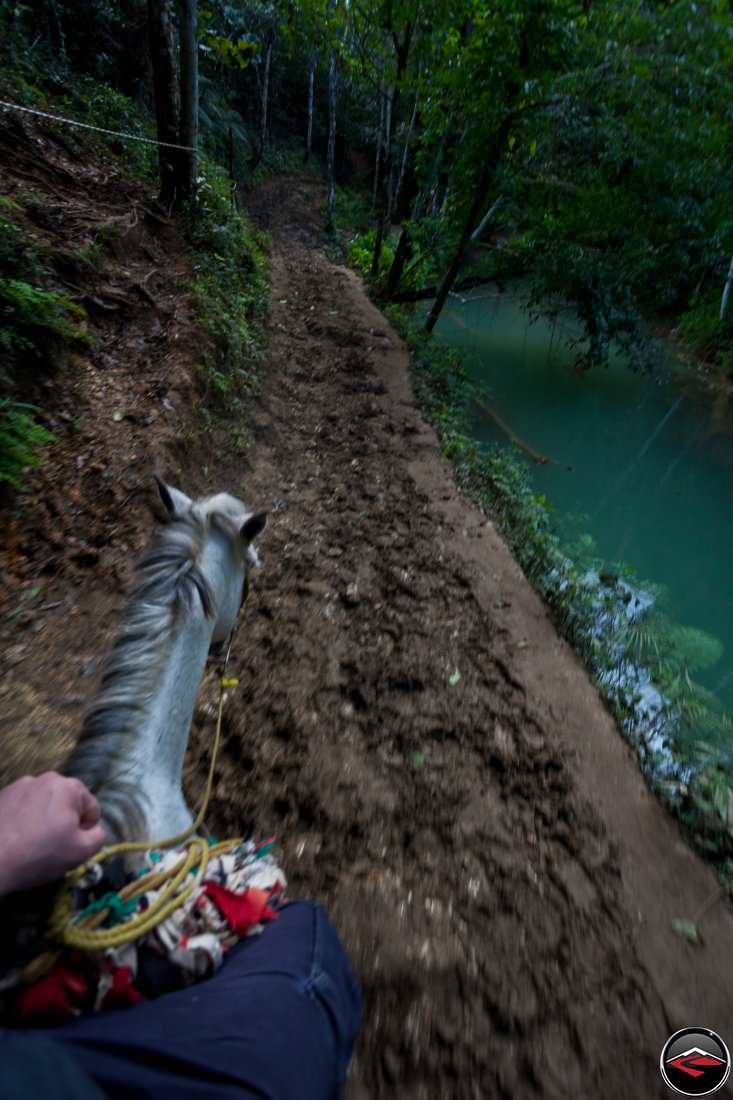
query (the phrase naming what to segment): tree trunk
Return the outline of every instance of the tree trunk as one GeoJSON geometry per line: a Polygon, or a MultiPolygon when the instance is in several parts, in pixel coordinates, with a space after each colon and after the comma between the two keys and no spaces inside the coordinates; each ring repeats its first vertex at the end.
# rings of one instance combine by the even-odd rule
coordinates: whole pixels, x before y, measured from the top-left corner
{"type": "Polygon", "coordinates": [[[430,197],[427,189],[423,188],[418,193],[413,206],[411,216],[412,220],[416,222],[421,219],[430,197]]]}
{"type": "Polygon", "coordinates": [[[335,196],[335,152],[336,130],[336,102],[337,80],[337,62],[336,51],[332,50],[329,61],[328,84],[328,134],[327,157],[327,171],[328,183],[326,220],[328,225],[332,225],[335,196]]]}
{"type": "Polygon", "coordinates": [[[723,322],[727,308],[731,287],[733,283],[733,258],[732,258],[723,292],[720,309],[719,319],[721,323],[723,322]]]}
{"type": "Polygon", "coordinates": [[[391,130],[395,97],[394,87],[390,87],[387,91],[385,110],[385,125],[383,151],[383,167],[381,183],[381,195],[379,207],[375,241],[370,272],[372,280],[377,278],[385,229],[390,215],[389,176],[389,163],[391,152],[391,130]]]}
{"type": "MultiPolygon", "coordinates": [[[[48,6],[53,16],[53,19],[58,33],[59,53],[63,67],[66,69],[68,64],[68,59],[66,49],[66,39],[55,0],[50,0],[48,6]]],[[[51,21],[48,16],[48,12],[46,9],[46,21],[49,32],[49,38],[53,42],[53,34],[51,26],[51,21]]],[[[13,6],[13,14],[17,18],[19,12],[24,13],[26,9],[13,6]]]]}
{"type": "Polygon", "coordinates": [[[198,107],[198,52],[197,29],[197,0],[178,0],[179,20],[181,97],[180,126],[180,143],[191,148],[192,152],[181,152],[181,176],[180,183],[181,197],[186,198],[194,195],[196,186],[197,167],[198,107]]]}
{"type": "Polygon", "coordinates": [[[376,209],[380,193],[381,169],[383,153],[384,135],[385,105],[385,100],[383,86],[383,82],[380,86],[380,119],[376,145],[375,168],[373,194],[373,205],[376,209]]]}
{"type": "Polygon", "coordinates": [[[402,77],[406,71],[414,27],[409,21],[405,26],[401,42],[392,31],[392,38],[397,61],[394,81],[388,88],[386,107],[384,155],[384,173],[381,185],[381,196],[374,248],[370,273],[373,280],[377,277],[380,263],[384,232],[391,219],[393,206],[392,201],[391,188],[393,177],[390,163],[392,126],[393,120],[398,118],[398,107],[400,102],[402,77]]]}
{"type": "Polygon", "coordinates": [[[471,235],[470,240],[474,241],[478,239],[486,226],[494,215],[502,205],[504,201],[503,196],[499,196],[489,208],[479,224],[471,235]]]}
{"type": "Polygon", "coordinates": [[[264,153],[267,131],[267,124],[269,93],[269,81],[271,62],[272,45],[274,36],[273,32],[268,32],[265,57],[261,103],[260,138],[260,156],[264,153]]]}
{"type": "Polygon", "coordinates": [[[398,202],[402,187],[406,176],[410,145],[417,117],[418,107],[418,98],[416,95],[413,111],[406,138],[404,148],[399,175],[392,199],[392,206],[394,210],[398,210],[398,202]]]}
{"type": "Polygon", "coordinates": [[[514,120],[514,113],[510,112],[504,119],[497,134],[490,154],[479,181],[456,252],[443,280],[425,326],[427,332],[432,332],[463,262],[465,252],[485,201],[514,120]]]}
{"type": "Polygon", "coordinates": [[[312,55],[310,60],[309,79],[308,105],[307,128],[305,153],[304,162],[308,163],[311,153],[313,128],[314,96],[314,86],[315,68],[316,64],[315,55],[312,55]]]}
{"type": "Polygon", "coordinates": [[[391,301],[399,285],[403,272],[405,264],[412,254],[412,244],[408,230],[403,226],[390,270],[384,287],[383,298],[387,302],[391,301]]]}
{"type": "MultiPolygon", "coordinates": [[[[156,120],[158,141],[171,145],[179,145],[179,120],[177,86],[171,19],[171,0],[148,0],[148,11],[156,120]]],[[[180,151],[160,146],[159,151],[160,177],[161,181],[160,200],[171,207],[179,200],[180,151]]]]}

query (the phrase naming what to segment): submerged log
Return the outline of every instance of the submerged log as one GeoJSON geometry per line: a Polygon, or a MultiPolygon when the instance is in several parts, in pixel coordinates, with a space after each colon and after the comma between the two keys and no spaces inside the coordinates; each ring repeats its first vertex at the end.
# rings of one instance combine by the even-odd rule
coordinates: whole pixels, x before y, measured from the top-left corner
{"type": "Polygon", "coordinates": [[[514,442],[534,461],[539,464],[555,464],[555,460],[542,455],[535,450],[513,431],[510,427],[491,407],[485,399],[476,398],[477,403],[484,413],[514,442]]]}

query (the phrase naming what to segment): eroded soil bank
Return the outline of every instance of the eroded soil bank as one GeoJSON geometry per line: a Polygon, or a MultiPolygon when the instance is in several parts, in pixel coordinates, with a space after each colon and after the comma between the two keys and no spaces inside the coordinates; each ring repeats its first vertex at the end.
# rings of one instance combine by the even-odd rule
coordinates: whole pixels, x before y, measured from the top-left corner
{"type": "MultiPolygon", "coordinates": [[[[200,454],[182,474],[186,491],[227,488],[271,514],[260,548],[262,563],[235,644],[231,669],[240,681],[227,700],[225,738],[210,818],[215,833],[238,832],[254,814],[260,827],[277,833],[293,896],[313,896],[324,902],[343,938],[365,991],[365,1014],[347,1091],[351,1100],[510,1097],[667,1096],[658,1068],[663,1041],[677,1028],[702,1024],[733,1042],[733,918],[720,901],[700,921],[706,946],[697,948],[671,932],[672,918],[692,916],[716,888],[715,880],[647,792],[631,752],[621,740],[590,683],[488,520],[460,499],[431,428],[415,407],[404,348],[349,271],[328,261],[319,244],[320,185],[312,180],[272,179],[249,198],[253,217],[273,233],[271,349],[250,454],[205,463],[200,454]]],[[[118,548],[106,570],[67,561],[64,547],[49,547],[54,563],[43,612],[26,608],[3,626],[5,698],[24,690],[30,705],[5,720],[5,743],[45,745],[60,713],[68,737],[95,685],[95,659],[104,648],[123,602],[129,554],[118,548]]],[[[102,540],[149,528],[138,494],[94,508],[105,474],[87,480],[81,500],[69,494],[76,475],[70,461],[52,470],[58,487],[102,540]]],[[[17,564],[20,546],[29,562],[42,533],[44,481],[14,529],[13,557],[5,556],[7,608],[37,574],[17,564]]],[[[191,800],[200,797],[213,727],[214,680],[204,680],[186,775],[191,800]]],[[[163,446],[151,448],[151,464],[175,481],[172,461],[163,446]]],[[[143,484],[137,449],[130,491],[143,484]]],[[[118,460],[105,450],[105,470],[118,460]]]]}

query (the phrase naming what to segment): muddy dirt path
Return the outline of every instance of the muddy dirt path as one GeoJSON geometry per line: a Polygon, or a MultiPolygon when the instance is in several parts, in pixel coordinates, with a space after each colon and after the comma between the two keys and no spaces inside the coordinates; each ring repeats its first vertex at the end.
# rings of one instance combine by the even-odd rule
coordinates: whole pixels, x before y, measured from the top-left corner
{"type": "MultiPolygon", "coordinates": [[[[230,702],[214,817],[219,827],[234,828],[252,813],[279,833],[294,895],[315,895],[329,908],[366,991],[365,1015],[348,1088],[350,1098],[667,1096],[658,1068],[661,1047],[673,1029],[700,1023],[733,1039],[733,919],[720,903],[701,922],[707,946],[697,949],[670,931],[673,917],[692,916],[717,885],[646,790],[637,767],[573,654],[558,636],[491,523],[459,498],[433,433],[414,405],[405,350],[350,272],[329,262],[318,247],[318,185],[308,181],[277,179],[250,199],[254,219],[273,232],[270,370],[246,484],[251,504],[272,511],[262,546],[263,565],[235,651],[240,686],[230,702]]],[[[210,722],[200,720],[191,772],[194,789],[210,733],[210,722]]]]}
{"type": "MultiPolygon", "coordinates": [[[[173,230],[145,217],[145,198],[107,167],[93,180],[85,158],[48,143],[41,163],[50,182],[41,231],[73,252],[94,217],[117,218],[123,230],[87,304],[97,347],[70,389],[57,386],[57,442],[22,507],[6,520],[0,563],[0,782],[25,769],[47,767],[70,743],[119,616],[133,566],[151,526],[142,500],[154,469],[190,492],[229,489],[271,514],[260,548],[264,567],[254,583],[231,663],[239,684],[227,700],[225,737],[209,824],[220,834],[238,832],[251,818],[278,835],[293,896],[314,896],[326,905],[346,944],[365,991],[365,1013],[348,1087],[349,1100],[432,1100],[495,1097],[667,1096],[658,1068],[661,1046],[673,1029],[695,1025],[711,1027],[733,1042],[733,919],[722,903],[713,904],[700,923],[706,946],[698,949],[670,931],[673,917],[691,917],[716,889],[715,881],[647,792],[635,763],[570,649],[561,640],[492,525],[459,497],[432,430],[415,407],[404,349],[351,272],[328,261],[319,246],[321,185],[301,179],[272,179],[250,198],[252,215],[272,232],[272,316],[269,360],[249,458],[193,453],[180,472],[166,446],[185,432],[198,340],[184,292],[188,260],[173,230]],[[85,185],[64,191],[71,174],[85,185]]],[[[198,805],[213,727],[214,680],[207,676],[202,689],[186,776],[188,795],[198,805]]],[[[4,191],[12,196],[27,185],[6,141],[0,128],[4,191]]]]}

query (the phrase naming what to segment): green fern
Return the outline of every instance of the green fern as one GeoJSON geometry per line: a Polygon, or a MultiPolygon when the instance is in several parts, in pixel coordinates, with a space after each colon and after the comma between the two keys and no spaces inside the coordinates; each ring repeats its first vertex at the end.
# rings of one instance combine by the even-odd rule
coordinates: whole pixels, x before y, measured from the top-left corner
{"type": "Polygon", "coordinates": [[[37,466],[40,460],[36,450],[39,447],[54,440],[54,436],[38,423],[31,414],[38,411],[34,406],[14,401],[9,398],[0,398],[0,485],[6,484],[19,492],[23,487],[23,473],[25,469],[37,466]]]}
{"type": "Polygon", "coordinates": [[[691,672],[711,667],[721,659],[723,652],[723,645],[719,639],[698,628],[671,622],[655,611],[647,613],[622,627],[627,650],[638,660],[649,668],[657,678],[665,679],[683,671],[691,672]]]}
{"type": "Polygon", "coordinates": [[[48,367],[54,351],[64,342],[80,342],[91,344],[93,339],[75,323],[84,317],[84,310],[57,292],[40,290],[23,281],[0,277],[0,381],[8,385],[20,373],[39,366],[48,367]]]}
{"type": "Polygon", "coordinates": [[[659,686],[665,698],[668,710],[675,718],[675,744],[678,748],[683,746],[691,750],[691,755],[699,760],[721,755],[728,760],[733,759],[733,723],[726,707],[714,693],[691,679],[688,673],[678,673],[675,677],[661,681],[659,686]]]}
{"type": "Polygon", "coordinates": [[[730,852],[733,848],[733,794],[730,777],[720,767],[708,766],[692,778],[689,787],[689,800],[695,814],[697,839],[707,849],[717,853],[722,849],[730,852]]]}

